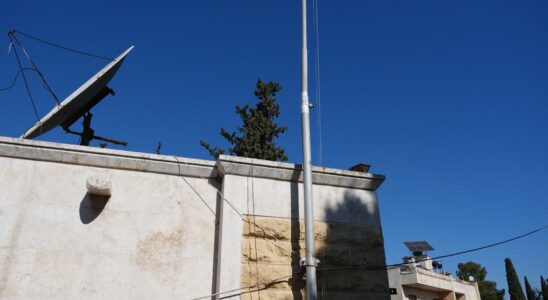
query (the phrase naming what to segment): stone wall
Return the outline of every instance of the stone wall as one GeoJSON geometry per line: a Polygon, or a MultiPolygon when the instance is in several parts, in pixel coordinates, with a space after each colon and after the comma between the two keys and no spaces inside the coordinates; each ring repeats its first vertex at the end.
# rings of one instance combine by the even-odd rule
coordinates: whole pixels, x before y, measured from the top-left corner
{"type": "MultiPolygon", "coordinates": [[[[321,262],[318,268],[318,292],[321,299],[386,299],[388,287],[386,271],[382,268],[374,268],[385,265],[383,241],[382,233],[378,227],[369,225],[357,224],[333,223],[316,221],[314,225],[316,246],[315,255],[321,262]],[[372,268],[353,271],[330,271],[326,269],[352,268],[358,266],[367,266],[372,268]]],[[[247,216],[247,220],[244,224],[244,238],[242,242],[242,286],[260,285],[250,289],[243,295],[242,299],[304,299],[305,293],[305,280],[303,270],[298,264],[304,255],[304,224],[303,220],[247,216]],[[273,284],[264,285],[259,283],[268,282],[278,279],[273,284]],[[289,278],[280,278],[289,274],[289,278]]]]}

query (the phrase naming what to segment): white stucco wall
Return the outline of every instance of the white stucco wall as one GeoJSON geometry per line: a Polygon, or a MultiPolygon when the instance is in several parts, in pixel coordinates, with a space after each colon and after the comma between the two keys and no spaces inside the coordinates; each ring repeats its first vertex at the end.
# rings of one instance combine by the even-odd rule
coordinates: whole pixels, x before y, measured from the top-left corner
{"type": "MultiPolygon", "coordinates": [[[[209,161],[16,139],[0,137],[0,299],[190,299],[240,287],[241,248],[243,220],[228,204],[234,205],[239,213],[274,217],[299,219],[303,217],[302,185],[299,181],[301,167],[290,164],[223,156],[217,161],[209,161]],[[109,180],[112,186],[112,195],[101,210],[93,198],[87,194],[86,181],[90,176],[109,180]],[[219,188],[229,202],[220,200],[219,188]]],[[[384,180],[384,176],[316,167],[313,172],[316,220],[373,225],[380,229],[380,220],[375,190],[384,180]]]]}
{"type": "MultiPolygon", "coordinates": [[[[79,299],[102,298],[121,299],[184,298],[211,293],[215,229],[215,218],[185,181],[178,176],[111,168],[92,167],[79,164],[0,157],[0,253],[0,296],[10,299],[79,299]],[[113,193],[102,212],[92,221],[93,209],[86,205],[86,179],[91,176],[110,179],[113,193]]],[[[216,205],[216,189],[201,178],[185,178],[214,209],[216,205]]],[[[106,151],[97,160],[117,159],[106,151]]],[[[68,156],[71,150],[56,150],[68,156]]],[[[71,153],[78,157],[87,153],[71,153]]]]}

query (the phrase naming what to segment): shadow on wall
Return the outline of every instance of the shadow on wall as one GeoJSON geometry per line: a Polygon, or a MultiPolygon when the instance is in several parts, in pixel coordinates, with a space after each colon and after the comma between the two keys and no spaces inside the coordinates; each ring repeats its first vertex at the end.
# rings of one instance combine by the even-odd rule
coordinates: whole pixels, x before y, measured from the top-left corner
{"type": "MultiPolygon", "coordinates": [[[[383,239],[376,204],[352,191],[346,191],[342,200],[336,206],[325,209],[325,219],[329,222],[315,221],[315,255],[320,261],[317,271],[317,279],[318,299],[340,299],[359,298],[390,299],[387,272],[385,268],[385,259],[383,239]]],[[[292,242],[294,253],[300,253],[300,257],[295,254],[292,260],[293,277],[288,281],[292,289],[293,299],[304,299],[306,287],[304,269],[300,267],[300,260],[304,255],[304,227],[302,219],[301,222],[292,222],[292,242]]],[[[292,203],[292,214],[298,217],[298,203],[295,199],[292,203]]],[[[319,195],[315,195],[315,199],[319,199],[319,195]]]]}
{"type": "Polygon", "coordinates": [[[93,195],[87,192],[80,204],[79,211],[80,220],[84,224],[88,224],[94,221],[101,213],[105,207],[107,203],[111,196],[105,196],[93,195]]]}

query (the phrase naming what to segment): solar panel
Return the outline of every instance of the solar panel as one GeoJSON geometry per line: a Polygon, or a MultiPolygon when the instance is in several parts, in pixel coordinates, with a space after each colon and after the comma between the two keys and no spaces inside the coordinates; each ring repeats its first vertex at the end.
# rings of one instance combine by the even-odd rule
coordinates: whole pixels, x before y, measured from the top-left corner
{"type": "Polygon", "coordinates": [[[428,242],[424,241],[412,241],[408,242],[404,242],[404,243],[411,252],[420,252],[425,251],[434,250],[434,249],[428,242]]]}
{"type": "Polygon", "coordinates": [[[47,132],[60,125],[66,130],[78,119],[85,113],[98,103],[107,95],[112,92],[107,85],[117,72],[128,53],[134,48],[131,46],[114,60],[92,77],[69,96],[59,105],[55,107],[37,123],[23,134],[20,138],[31,139],[37,137],[47,132]]]}

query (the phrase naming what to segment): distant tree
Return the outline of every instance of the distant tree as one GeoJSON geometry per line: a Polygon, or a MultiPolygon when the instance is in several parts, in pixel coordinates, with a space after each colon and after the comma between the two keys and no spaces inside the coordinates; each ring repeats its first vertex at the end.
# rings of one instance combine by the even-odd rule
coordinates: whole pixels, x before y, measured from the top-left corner
{"type": "Polygon", "coordinates": [[[542,295],[542,291],[536,288],[535,289],[535,293],[537,300],[542,300],[544,299],[542,295]]]}
{"type": "MultiPolygon", "coordinates": [[[[219,134],[233,146],[228,148],[228,152],[232,155],[276,161],[287,161],[287,157],[283,148],[276,146],[275,141],[279,136],[287,130],[287,126],[280,126],[274,122],[275,118],[279,117],[280,111],[279,105],[276,101],[276,97],[281,88],[279,84],[271,81],[266,83],[258,79],[254,95],[260,100],[255,107],[251,107],[248,103],[244,107],[236,106],[236,112],[242,120],[243,125],[237,128],[237,131],[230,133],[222,127],[219,134]]],[[[217,147],[213,147],[201,139],[200,144],[208,151],[211,156],[216,157],[225,153],[225,150],[217,147]]]]}
{"type": "Polygon", "coordinates": [[[459,263],[458,265],[458,269],[456,273],[457,277],[461,279],[461,280],[465,280],[468,281],[470,276],[475,277],[473,278],[477,281],[483,281],[486,277],[487,273],[486,269],[479,264],[471,261],[464,263],[459,263]]]}
{"type": "Polygon", "coordinates": [[[508,258],[506,258],[505,261],[506,274],[508,286],[508,292],[510,296],[510,300],[526,300],[524,293],[519,281],[519,278],[513,265],[511,260],[508,258]]]}
{"type": "Polygon", "coordinates": [[[486,280],[487,270],[479,264],[471,261],[464,263],[458,263],[458,269],[456,272],[457,277],[468,282],[470,277],[473,277],[475,281],[477,281],[481,299],[484,300],[500,300],[504,298],[505,290],[497,290],[496,286],[496,282],[492,281],[486,280]]]}
{"type": "Polygon", "coordinates": [[[531,286],[528,281],[527,277],[525,275],[524,278],[526,292],[527,300],[537,300],[536,292],[535,291],[531,286]]]}
{"type": "Polygon", "coordinates": [[[505,294],[505,289],[500,289],[499,291],[497,288],[497,300],[502,300],[506,299],[504,298],[505,294]]]}
{"type": "Polygon", "coordinates": [[[544,300],[548,300],[548,280],[545,280],[543,276],[540,276],[541,282],[541,288],[542,296],[544,300]]]}

